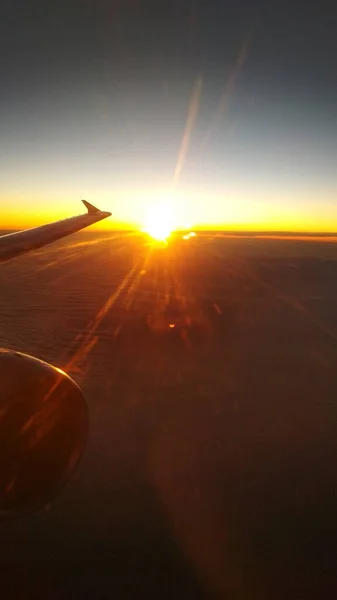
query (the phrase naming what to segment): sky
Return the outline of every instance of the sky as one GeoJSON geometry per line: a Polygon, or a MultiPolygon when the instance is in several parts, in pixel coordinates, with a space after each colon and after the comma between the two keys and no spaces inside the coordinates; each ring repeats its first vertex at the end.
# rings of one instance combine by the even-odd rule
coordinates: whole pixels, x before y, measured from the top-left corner
{"type": "Polygon", "coordinates": [[[81,212],[81,197],[114,214],[105,227],[141,226],[145,214],[158,202],[173,204],[178,226],[258,230],[337,231],[337,9],[315,2],[247,0],[110,0],[61,0],[57,2],[5,0],[0,21],[0,204],[2,229],[30,226],[81,212]]]}

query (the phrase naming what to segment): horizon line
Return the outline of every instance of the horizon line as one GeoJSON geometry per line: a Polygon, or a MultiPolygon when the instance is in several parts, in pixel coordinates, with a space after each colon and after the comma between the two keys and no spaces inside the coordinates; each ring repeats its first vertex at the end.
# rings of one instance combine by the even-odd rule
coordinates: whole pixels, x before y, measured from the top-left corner
{"type": "MultiPolygon", "coordinates": [[[[301,237],[337,237],[337,231],[294,230],[260,229],[233,229],[222,227],[221,228],[200,226],[199,227],[183,228],[174,229],[171,234],[173,237],[177,234],[184,234],[188,232],[193,231],[203,234],[222,234],[227,237],[247,237],[251,238],[278,237],[288,237],[292,238],[301,237]]],[[[89,234],[97,233],[106,234],[114,232],[125,233],[138,233],[143,236],[147,234],[137,227],[123,226],[118,227],[103,227],[105,228],[95,227],[79,231],[78,233],[89,234]]],[[[0,229],[0,235],[10,232],[22,231],[41,226],[36,224],[36,226],[19,228],[5,227],[0,229]]]]}

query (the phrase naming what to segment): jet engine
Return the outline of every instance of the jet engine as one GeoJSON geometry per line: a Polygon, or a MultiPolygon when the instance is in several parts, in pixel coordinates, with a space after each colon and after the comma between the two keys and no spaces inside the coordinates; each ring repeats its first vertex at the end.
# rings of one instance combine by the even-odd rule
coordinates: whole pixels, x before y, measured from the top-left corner
{"type": "Polygon", "coordinates": [[[72,475],[84,450],[88,433],[88,411],[82,392],[76,383],[61,370],[36,358],[15,351],[0,349],[0,520],[21,516],[49,506],[52,499],[72,475]]]}

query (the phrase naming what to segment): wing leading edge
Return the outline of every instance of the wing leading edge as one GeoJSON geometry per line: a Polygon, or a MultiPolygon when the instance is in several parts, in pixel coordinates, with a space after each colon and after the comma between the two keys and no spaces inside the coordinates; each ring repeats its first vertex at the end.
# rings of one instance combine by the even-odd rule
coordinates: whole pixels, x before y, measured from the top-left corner
{"type": "Polygon", "coordinates": [[[0,237],[0,262],[6,261],[31,251],[42,247],[87,227],[112,215],[110,212],[101,211],[87,201],[82,200],[87,210],[86,214],[72,217],[27,230],[21,231],[6,235],[0,237]]]}

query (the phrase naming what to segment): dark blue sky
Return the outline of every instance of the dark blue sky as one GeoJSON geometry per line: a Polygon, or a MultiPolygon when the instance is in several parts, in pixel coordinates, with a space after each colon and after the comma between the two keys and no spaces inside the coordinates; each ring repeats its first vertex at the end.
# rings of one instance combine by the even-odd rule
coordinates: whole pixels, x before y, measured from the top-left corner
{"type": "Polygon", "coordinates": [[[319,228],[327,228],[327,223],[337,223],[337,34],[337,11],[320,3],[207,0],[147,2],[143,0],[63,2],[20,2],[13,0],[2,7],[0,31],[0,118],[1,128],[0,205],[10,218],[30,212],[44,214],[51,211],[47,206],[57,201],[59,213],[75,206],[83,195],[114,211],[118,221],[137,220],[141,205],[146,203],[146,194],[170,189],[184,131],[189,103],[198,75],[202,82],[189,142],[176,187],[183,194],[193,221],[220,224],[239,222],[247,214],[253,225],[276,222],[312,229],[316,219],[319,228]]]}

